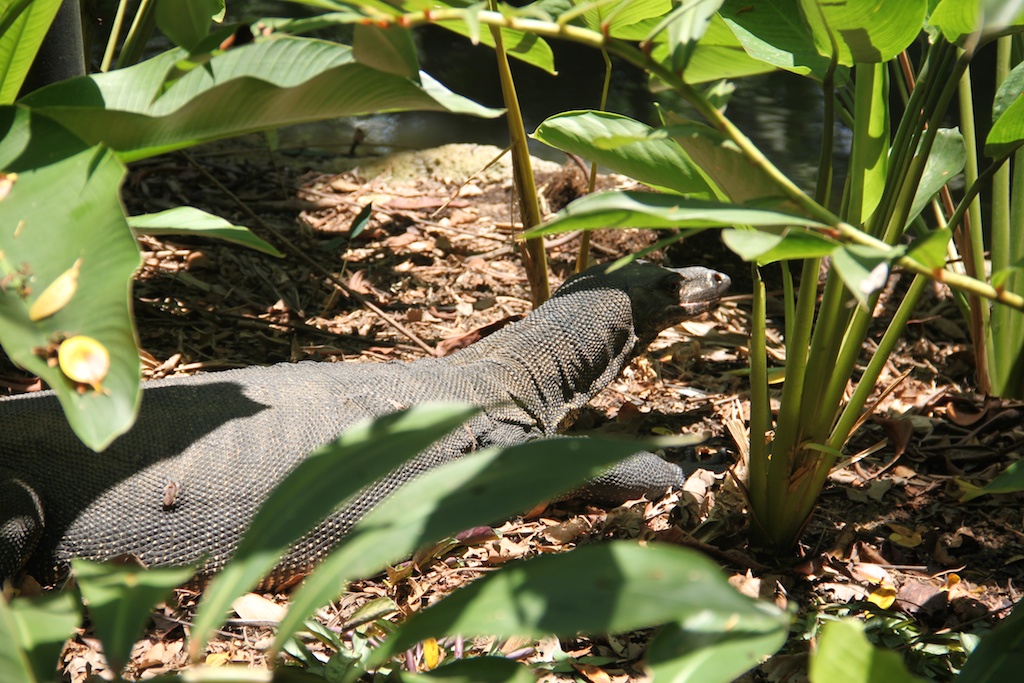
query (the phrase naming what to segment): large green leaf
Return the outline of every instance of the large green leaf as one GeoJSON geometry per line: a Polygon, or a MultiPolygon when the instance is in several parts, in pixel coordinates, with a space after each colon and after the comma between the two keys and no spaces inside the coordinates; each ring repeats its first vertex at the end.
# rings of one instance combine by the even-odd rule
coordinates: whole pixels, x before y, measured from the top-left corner
{"type": "Polygon", "coordinates": [[[293,542],[326,517],[342,502],[411,458],[470,417],[477,409],[463,405],[424,404],[372,421],[364,421],[348,429],[332,444],[318,450],[306,458],[272,493],[259,510],[226,568],[212,580],[199,607],[191,634],[190,649],[194,654],[200,650],[213,630],[223,621],[224,613],[237,596],[252,588],[274,565],[293,542]]]}
{"type": "Polygon", "coordinates": [[[820,228],[826,227],[810,219],[780,212],[654,193],[622,191],[598,193],[581,197],[556,214],[552,220],[523,234],[526,238],[572,231],[619,227],[652,228],[687,228],[730,227],[734,225],[767,226],[797,226],[820,228]]]}
{"type": "Polygon", "coordinates": [[[1014,68],[1000,85],[993,102],[993,125],[986,140],[985,151],[989,156],[1000,157],[1019,147],[1024,138],[1024,100],[1021,96],[1024,92],[1024,63],[1014,68]]]}
{"type": "Polygon", "coordinates": [[[32,64],[44,37],[60,6],[62,0],[0,0],[0,104],[8,104],[14,101],[32,64]]]}
{"type": "Polygon", "coordinates": [[[938,130],[920,182],[917,189],[907,221],[907,225],[916,218],[939,190],[954,177],[962,171],[966,163],[967,155],[965,144],[959,130],[942,128],[938,130]]]}
{"type": "Polygon", "coordinates": [[[0,167],[7,174],[16,173],[8,196],[0,202],[0,267],[5,285],[0,290],[0,341],[14,362],[43,378],[57,393],[73,429],[90,448],[102,449],[132,425],[138,404],[140,370],[130,312],[130,277],[140,263],[140,255],[126,223],[117,194],[125,169],[112,153],[101,146],[87,146],[56,123],[22,108],[4,107],[0,109],[0,167]],[[64,338],[83,335],[99,342],[110,355],[110,367],[97,388],[84,388],[47,361],[64,338]],[[56,296],[52,288],[46,295],[57,309],[52,314],[33,321],[31,314],[46,291],[62,274],[77,270],[77,281],[66,289],[64,297],[56,296]]]}
{"type": "Polygon", "coordinates": [[[775,607],[757,604],[731,587],[717,565],[695,550],[664,545],[641,546],[625,540],[586,546],[567,553],[544,556],[507,566],[457,591],[427,609],[413,615],[376,654],[378,661],[386,654],[400,651],[427,637],[491,635],[539,637],[548,634],[572,637],[579,633],[619,633],[681,620],[697,625],[703,620],[713,631],[725,631],[751,617],[762,619],[767,614],[776,613],[776,629],[780,624],[775,607]]]}
{"type": "Polygon", "coordinates": [[[604,33],[612,37],[628,40],[639,40],[645,36],[652,27],[650,20],[663,17],[672,10],[672,0],[615,0],[605,3],[594,3],[589,0],[573,0],[573,6],[583,6],[587,8],[583,15],[584,24],[590,29],[604,33]]]}
{"type": "Polygon", "coordinates": [[[685,71],[696,46],[707,30],[711,19],[722,5],[723,0],[695,0],[677,5],[664,20],[667,24],[664,29],[665,63],[674,73],[681,74],[685,71]]]}
{"type": "Polygon", "coordinates": [[[419,67],[418,56],[411,32],[400,28],[383,29],[369,24],[357,24],[354,28],[353,49],[356,60],[379,71],[415,80],[418,79],[419,67]]]}
{"type": "Polygon", "coordinates": [[[782,200],[782,193],[763,168],[752,163],[727,136],[705,125],[686,120],[674,112],[664,111],[663,117],[667,126],[664,130],[686,153],[691,161],[706,174],[731,201],[739,203],[776,197],[782,200]]]}
{"type": "Polygon", "coordinates": [[[184,235],[216,238],[251,248],[276,257],[284,257],[283,253],[242,226],[235,225],[224,219],[193,207],[181,206],[151,214],[145,214],[127,217],[128,225],[137,233],[156,235],[184,235]]]}
{"type": "Polygon", "coordinates": [[[390,563],[407,557],[418,547],[475,526],[492,523],[521,512],[543,500],[552,499],[643,447],[642,443],[618,440],[561,438],[536,441],[507,449],[488,449],[442,466],[405,485],[357,524],[350,534],[293,596],[288,613],[280,625],[276,646],[280,646],[311,612],[337,596],[341,582],[372,574],[390,563]]]}
{"type": "Polygon", "coordinates": [[[790,0],[767,0],[753,4],[739,0],[728,0],[720,14],[752,57],[796,73],[813,75],[818,80],[822,79],[828,67],[833,37],[838,48],[837,63],[843,65],[888,61],[912,43],[922,28],[926,6],[925,0],[902,0],[898,3],[881,0],[851,0],[839,3],[822,3],[815,0],[804,0],[798,5],[790,0]]]}
{"type": "Polygon", "coordinates": [[[1017,677],[1024,666],[1024,610],[1018,601],[1012,613],[984,637],[968,658],[957,679],[957,683],[1000,683],[1013,680],[1017,677]]]}
{"type": "Polygon", "coordinates": [[[960,43],[971,34],[980,32],[984,36],[996,34],[1009,29],[1019,31],[1024,24],[1024,4],[1019,0],[941,0],[929,16],[929,24],[941,30],[944,37],[950,42],[960,43]]]}
{"type": "Polygon", "coordinates": [[[699,168],[673,140],[649,138],[653,128],[628,117],[608,112],[584,110],[560,113],[543,121],[532,137],[557,149],[582,156],[616,172],[622,173],[655,188],[708,199],[715,198],[715,193],[699,168]],[[626,141],[615,146],[602,145],[601,141],[617,139],[626,141]]]}
{"type": "Polygon", "coordinates": [[[81,609],[75,594],[72,590],[52,593],[36,599],[17,599],[8,604],[5,598],[0,597],[0,683],[45,683],[56,679],[58,658],[66,640],[71,637],[81,622],[81,609]]]}
{"type": "Polygon", "coordinates": [[[722,230],[722,241],[733,251],[746,261],[756,261],[758,265],[764,265],[783,260],[798,260],[810,258],[819,258],[831,254],[839,244],[821,234],[804,230],[784,229],[779,235],[762,230],[722,230]]]}
{"type": "MultiPolygon", "coordinates": [[[[821,2],[817,0],[801,0],[802,9],[821,55],[831,55],[833,38],[839,50],[838,63],[849,66],[855,63],[880,63],[889,61],[912,44],[921,32],[928,4],[926,0],[901,0],[894,2],[883,0],[846,0],[842,2],[821,2]]],[[[775,0],[785,5],[790,5],[782,0],[775,0]]]]}
{"type": "Polygon", "coordinates": [[[185,2],[158,2],[156,6],[156,23],[158,28],[179,47],[190,49],[207,36],[212,21],[222,21],[225,11],[225,0],[189,0],[185,2]]]}
{"type": "Polygon", "coordinates": [[[835,683],[839,681],[846,683],[913,683],[922,681],[908,672],[898,652],[873,647],[864,634],[862,625],[849,619],[825,623],[819,638],[817,650],[812,656],[809,668],[810,683],[835,683]]]}
{"type": "Polygon", "coordinates": [[[1013,103],[994,124],[990,130],[985,143],[985,154],[993,158],[1001,158],[1021,146],[1024,141],[1024,97],[1013,103]]]}
{"type": "Polygon", "coordinates": [[[668,625],[655,637],[648,650],[647,659],[652,678],[658,682],[683,683],[730,683],[768,656],[775,653],[786,641],[790,619],[785,613],[766,603],[752,601],[741,615],[713,611],[690,614],[679,621],[668,625]]]}
{"type": "Polygon", "coordinates": [[[754,4],[743,0],[726,0],[720,14],[726,24],[749,55],[756,60],[799,74],[810,74],[820,81],[824,76],[829,60],[821,55],[796,3],[791,0],[768,0],[754,4]]]}
{"type": "Polygon", "coordinates": [[[103,643],[103,651],[111,669],[119,673],[127,662],[131,651],[146,624],[155,605],[171,596],[174,588],[186,582],[194,572],[194,567],[157,568],[145,570],[138,567],[104,564],[73,559],[72,566],[96,634],[103,643]]]}
{"type": "Polygon", "coordinates": [[[906,250],[904,246],[893,247],[885,251],[870,246],[855,244],[848,244],[836,248],[832,253],[832,264],[844,283],[862,306],[866,306],[870,297],[885,285],[893,262],[904,254],[906,250]]]}
{"type": "Polygon", "coordinates": [[[169,83],[164,83],[187,54],[175,49],[131,68],[69,80],[44,88],[23,99],[23,103],[57,120],[89,143],[103,142],[118,152],[122,159],[132,160],[232,135],[332,117],[411,109],[444,110],[489,117],[501,114],[452,93],[423,73],[420,82],[378,71],[355,61],[348,46],[305,38],[285,37],[260,41],[214,55],[210,60],[169,83]]]}
{"type": "MultiPolygon", "coordinates": [[[[691,55],[683,76],[687,83],[701,83],[726,79],[732,79],[769,72],[776,69],[773,65],[754,58],[747,54],[740,42],[722,19],[719,13],[712,18],[704,35],[691,55]]],[[[655,37],[651,54],[656,61],[666,63],[670,58],[670,42],[666,33],[662,32],[655,37]]],[[[651,85],[653,90],[662,90],[667,87],[658,79],[652,76],[651,85]]]]}

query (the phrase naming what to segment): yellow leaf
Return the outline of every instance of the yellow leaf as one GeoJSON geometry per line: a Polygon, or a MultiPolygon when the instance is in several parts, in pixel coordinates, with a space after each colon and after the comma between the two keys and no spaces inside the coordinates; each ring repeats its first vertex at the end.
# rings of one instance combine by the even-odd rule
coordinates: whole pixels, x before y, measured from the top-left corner
{"type": "Polygon", "coordinates": [[[423,644],[424,670],[430,670],[434,669],[440,664],[442,657],[442,653],[436,639],[432,638],[428,638],[423,644]]]}
{"type": "Polygon", "coordinates": [[[217,653],[212,653],[208,654],[205,660],[205,665],[212,667],[220,667],[225,665],[229,662],[230,658],[229,654],[225,652],[221,652],[217,653]]]}
{"type": "Polygon", "coordinates": [[[605,671],[599,667],[588,663],[573,662],[573,667],[587,679],[593,683],[612,683],[610,675],[605,671]]]}
{"type": "Polygon", "coordinates": [[[947,575],[943,589],[947,591],[951,589],[955,586],[961,583],[961,579],[957,573],[952,573],[947,575]]]}
{"type": "Polygon", "coordinates": [[[872,589],[868,596],[868,601],[883,609],[888,609],[894,602],[897,595],[897,591],[892,585],[882,585],[872,589]]]}
{"type": "Polygon", "coordinates": [[[78,335],[67,339],[62,342],[58,350],[58,363],[63,373],[72,381],[91,386],[95,391],[102,391],[101,383],[108,373],[110,366],[110,356],[106,348],[99,342],[87,336],[78,335]]]}
{"type": "Polygon", "coordinates": [[[7,197],[18,177],[17,173],[0,173],[0,202],[7,197]]]}
{"type": "Polygon", "coordinates": [[[71,267],[60,275],[42,292],[29,309],[29,319],[34,322],[44,319],[56,313],[65,307],[77,290],[77,280],[82,258],[78,258],[71,267]]]}
{"type": "Polygon", "coordinates": [[[889,536],[889,540],[897,545],[908,548],[914,548],[918,546],[924,541],[920,531],[914,531],[904,527],[898,527],[898,525],[888,525],[894,530],[889,536]]]}

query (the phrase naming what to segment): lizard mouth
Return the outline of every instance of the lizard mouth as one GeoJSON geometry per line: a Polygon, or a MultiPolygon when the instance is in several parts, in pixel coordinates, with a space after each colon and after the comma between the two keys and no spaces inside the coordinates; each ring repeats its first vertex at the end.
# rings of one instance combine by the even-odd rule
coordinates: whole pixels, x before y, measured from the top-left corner
{"type": "Polygon", "coordinates": [[[731,279],[726,275],[720,272],[708,269],[700,269],[704,271],[694,277],[684,273],[679,289],[679,310],[687,318],[699,315],[713,308],[728,290],[731,284],[731,279]]]}

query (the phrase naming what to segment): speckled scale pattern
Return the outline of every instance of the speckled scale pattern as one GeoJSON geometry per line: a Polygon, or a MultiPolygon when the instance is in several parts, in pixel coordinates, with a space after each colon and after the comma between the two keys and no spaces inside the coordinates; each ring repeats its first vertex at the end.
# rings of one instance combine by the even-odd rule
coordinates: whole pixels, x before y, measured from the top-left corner
{"type": "MultiPolygon", "coordinates": [[[[664,279],[665,270],[652,266],[631,266],[615,277],[587,272],[571,280],[534,313],[450,357],[405,363],[300,363],[251,368],[146,382],[140,414],[135,426],[100,455],[87,450],[70,430],[51,391],[0,400],[0,432],[4,435],[0,460],[0,578],[24,566],[36,577],[49,577],[74,557],[102,560],[132,553],[148,566],[188,564],[208,556],[203,573],[215,571],[229,558],[253,515],[277,483],[314,449],[333,440],[354,423],[424,401],[457,400],[483,406],[484,412],[364,491],[297,543],[280,563],[278,577],[306,569],[333,546],[360,517],[403,483],[431,468],[488,445],[510,445],[554,434],[561,424],[609,382],[663,328],[688,316],[673,314],[665,320],[636,319],[651,291],[644,279],[664,279]],[[37,504],[43,508],[44,531],[28,562],[22,532],[26,519],[30,524],[37,504]]],[[[684,472],[647,452],[630,459],[594,484],[594,492],[633,494],[682,483],[684,472]]]]}

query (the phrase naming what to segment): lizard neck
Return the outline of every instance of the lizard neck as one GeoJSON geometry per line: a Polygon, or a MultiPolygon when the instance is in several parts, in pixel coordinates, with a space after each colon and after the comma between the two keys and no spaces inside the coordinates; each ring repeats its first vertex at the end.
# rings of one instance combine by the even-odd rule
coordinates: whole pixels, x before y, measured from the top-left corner
{"type": "Polygon", "coordinates": [[[545,434],[554,434],[561,424],[611,382],[643,347],[634,330],[631,304],[626,293],[613,289],[579,291],[552,298],[524,319],[510,325],[446,359],[448,363],[467,373],[499,383],[512,400],[531,415],[545,434]]]}

